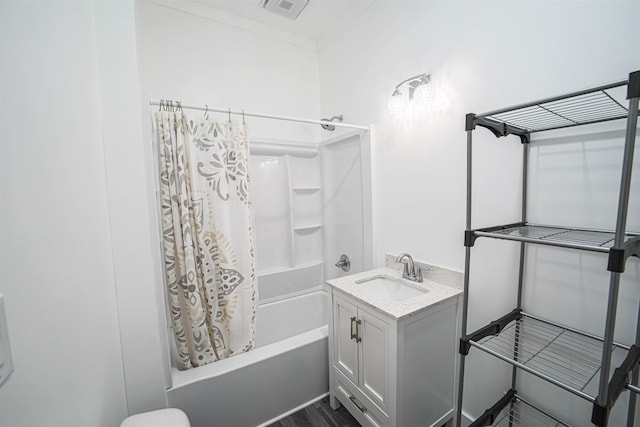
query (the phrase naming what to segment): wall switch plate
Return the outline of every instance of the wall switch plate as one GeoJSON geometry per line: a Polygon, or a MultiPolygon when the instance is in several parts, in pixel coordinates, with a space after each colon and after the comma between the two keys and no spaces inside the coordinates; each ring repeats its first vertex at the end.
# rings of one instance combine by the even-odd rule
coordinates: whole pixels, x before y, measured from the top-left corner
{"type": "Polygon", "coordinates": [[[9,340],[8,327],[7,323],[3,297],[0,293],[0,387],[3,384],[14,370],[13,365],[9,340]]]}

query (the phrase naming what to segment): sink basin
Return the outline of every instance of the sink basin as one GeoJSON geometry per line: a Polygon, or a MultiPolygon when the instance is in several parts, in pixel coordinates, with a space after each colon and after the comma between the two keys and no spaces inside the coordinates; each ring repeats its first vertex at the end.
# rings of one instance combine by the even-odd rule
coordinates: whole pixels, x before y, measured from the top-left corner
{"type": "Polygon", "coordinates": [[[383,297],[396,301],[404,301],[425,294],[429,290],[416,287],[409,284],[404,280],[398,278],[385,275],[378,275],[356,281],[356,283],[365,285],[368,291],[369,290],[383,297]]]}

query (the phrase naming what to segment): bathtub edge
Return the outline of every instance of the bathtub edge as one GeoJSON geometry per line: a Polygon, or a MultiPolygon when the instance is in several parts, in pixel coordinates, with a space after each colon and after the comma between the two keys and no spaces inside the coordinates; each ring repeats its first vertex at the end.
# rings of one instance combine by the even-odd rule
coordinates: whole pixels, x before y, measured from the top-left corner
{"type": "Polygon", "coordinates": [[[171,368],[172,386],[165,391],[169,392],[218,376],[227,374],[246,364],[241,362],[250,360],[255,362],[269,359],[282,354],[288,351],[292,348],[307,345],[311,343],[328,337],[328,324],[323,326],[269,345],[255,349],[249,352],[233,356],[233,357],[209,364],[195,369],[199,370],[197,378],[193,370],[181,371],[173,367],[171,368]],[[208,372],[203,373],[204,369],[208,372]]]}

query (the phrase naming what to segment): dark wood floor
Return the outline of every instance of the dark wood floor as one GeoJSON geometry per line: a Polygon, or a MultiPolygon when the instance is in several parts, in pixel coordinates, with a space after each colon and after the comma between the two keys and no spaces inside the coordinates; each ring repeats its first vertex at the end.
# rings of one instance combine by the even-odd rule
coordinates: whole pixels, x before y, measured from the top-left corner
{"type": "Polygon", "coordinates": [[[277,422],[270,425],[269,427],[360,427],[360,425],[342,405],[338,410],[332,410],[329,404],[329,398],[327,397],[277,422]]]}

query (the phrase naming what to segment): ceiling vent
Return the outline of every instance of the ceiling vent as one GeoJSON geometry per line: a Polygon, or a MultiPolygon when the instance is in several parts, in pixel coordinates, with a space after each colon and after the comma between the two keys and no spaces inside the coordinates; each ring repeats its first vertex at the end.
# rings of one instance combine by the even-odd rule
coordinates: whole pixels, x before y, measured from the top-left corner
{"type": "Polygon", "coordinates": [[[295,20],[306,6],[307,6],[310,0],[262,0],[262,7],[267,10],[274,13],[292,20],[295,20]]]}

